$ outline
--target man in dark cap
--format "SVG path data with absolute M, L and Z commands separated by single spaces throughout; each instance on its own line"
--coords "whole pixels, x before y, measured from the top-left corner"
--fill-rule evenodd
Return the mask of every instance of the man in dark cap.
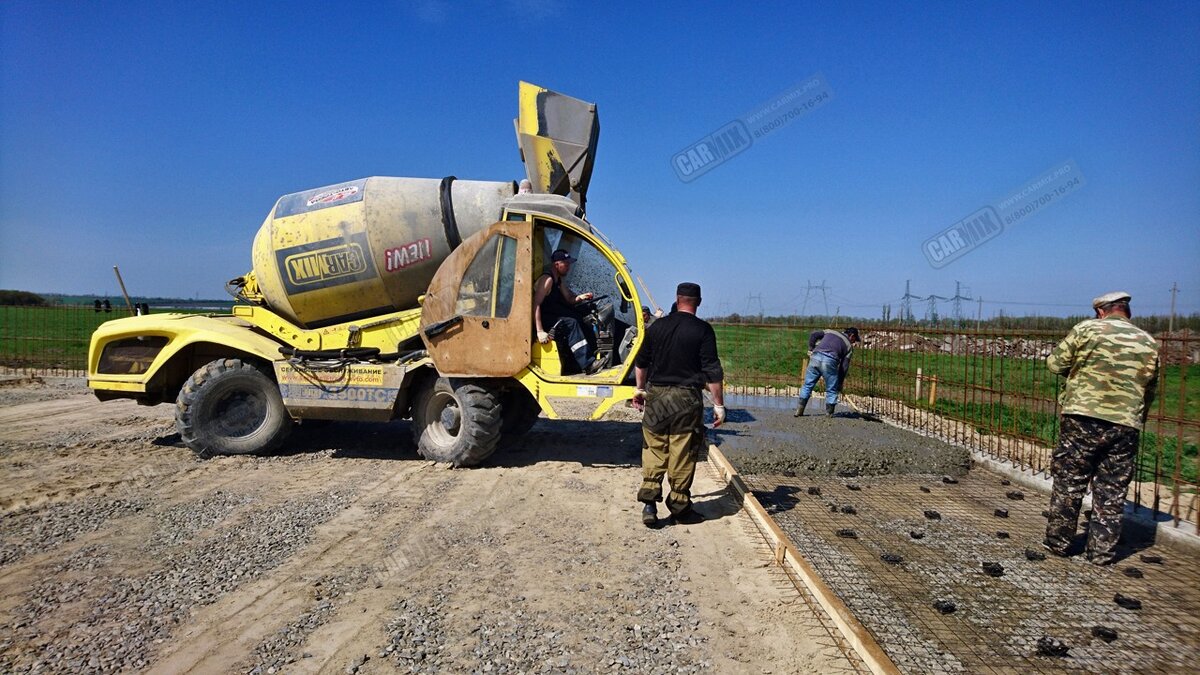
M 563 249 L 557 249 L 551 254 L 551 269 L 535 281 L 534 316 L 535 328 L 538 341 L 544 344 L 554 339 L 558 345 L 565 372 L 572 373 L 583 372 L 592 364 L 595 347 L 595 338 L 584 324 L 583 318 L 575 306 L 593 297 L 592 293 L 575 294 L 566 283 L 565 279 L 576 259 Z
M 676 523 L 695 523 L 704 519 L 692 507 L 690 490 L 694 477 L 696 462 L 705 438 L 703 423 L 704 405 L 703 391 L 707 388 L 714 405 L 714 427 L 720 426 L 726 420 L 723 396 L 723 370 L 718 356 L 716 338 L 712 326 L 695 315 L 702 298 L 699 284 L 684 282 L 677 287 L 676 311 L 655 321 L 647 330 L 645 339 L 635 360 L 636 393 L 632 404 L 643 411 L 643 480 L 636 497 L 643 504 L 643 523 L 650 527 L 657 523 L 656 503 L 662 500 L 662 479 L 666 475 L 671 488 L 665 502 Z
M 860 341 L 858 328 L 851 327 L 841 331 L 830 329 L 813 331 L 809 337 L 808 346 L 810 358 L 806 369 L 805 380 L 800 393 L 798 406 L 794 413 L 796 417 L 802 416 L 818 379 L 824 379 L 826 392 L 826 416 L 833 416 L 842 386 L 848 373 L 854 345 Z
M 1093 564 L 1112 564 L 1122 527 L 1122 519 L 1127 490 L 1133 475 L 1140 432 L 1155 396 L 1159 365 L 1156 339 L 1130 322 L 1129 293 L 1112 292 L 1093 299 L 1095 318 L 1077 323 L 1046 359 L 1050 371 L 1068 377 L 1059 399 L 1062 413 L 1058 445 L 1052 455 L 1051 468 L 1053 483 L 1044 547 L 1056 555 L 1069 556 L 1083 499 L 1090 484 L 1092 492 L 1092 513 L 1087 529 L 1086 556 Z

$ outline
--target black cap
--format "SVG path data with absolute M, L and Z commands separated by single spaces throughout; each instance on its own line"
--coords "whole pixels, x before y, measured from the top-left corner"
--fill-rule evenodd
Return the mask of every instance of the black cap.
M 848 337 L 852 338 L 856 341 L 860 340 L 859 330 L 855 327 L 848 327 L 844 332 Z
M 690 282 L 683 282 L 678 285 L 676 294 L 679 296 L 701 299 L 701 289 L 698 284 Z
M 554 262 L 562 261 L 573 262 L 577 259 L 573 257 L 564 249 L 557 249 L 552 254 L 550 259 Z

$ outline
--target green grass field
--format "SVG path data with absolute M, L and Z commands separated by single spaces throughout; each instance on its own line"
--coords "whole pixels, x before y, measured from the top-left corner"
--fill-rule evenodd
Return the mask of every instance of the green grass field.
M 19 367 L 41 367 L 53 369 L 84 369 L 90 335 L 104 321 L 128 315 L 128 311 L 118 311 L 116 307 L 112 313 L 94 312 L 92 308 L 66 307 L 34 307 L 0 306 L 0 365 Z
M 91 306 L 58 306 L 42 307 L 0 306 L 0 366 L 23 368 L 37 368 L 58 371 L 82 371 L 86 369 L 87 352 L 91 334 L 105 321 L 130 316 L 128 308 L 113 306 L 111 313 L 95 312 Z
M 1063 380 L 1050 373 L 1042 359 L 1024 359 L 1015 357 L 931 354 L 871 349 L 857 349 L 847 387 L 850 391 L 875 389 L 900 391 L 905 387 L 915 389 L 917 367 L 925 378 L 937 377 L 942 390 L 984 387 L 1018 395 L 1024 400 L 1056 401 Z M 757 387 L 793 387 L 802 384 L 810 328 L 716 325 L 715 329 L 727 380 L 731 385 Z M 1200 363 L 1184 366 L 1174 365 L 1163 368 L 1159 397 L 1165 415 L 1200 421 Z M 1158 412 L 1160 404 L 1156 401 L 1153 412 Z

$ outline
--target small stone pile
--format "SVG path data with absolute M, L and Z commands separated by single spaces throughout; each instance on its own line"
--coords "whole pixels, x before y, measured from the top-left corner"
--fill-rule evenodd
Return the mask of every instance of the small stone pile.
M 916 333 L 889 331 L 869 331 L 862 335 L 862 348 L 930 354 L 939 353 L 957 355 L 992 356 L 1027 359 L 1045 359 L 1056 345 L 1055 341 L 1023 338 L 988 337 L 967 335 L 934 335 L 928 336 Z

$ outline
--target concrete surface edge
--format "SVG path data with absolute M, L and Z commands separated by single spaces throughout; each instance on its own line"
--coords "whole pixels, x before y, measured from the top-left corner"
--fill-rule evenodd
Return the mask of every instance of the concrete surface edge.
M 871 634 L 857 619 L 853 613 L 821 579 L 815 570 L 800 555 L 794 545 L 741 479 L 737 471 L 714 444 L 708 446 L 708 460 L 714 467 L 727 487 L 735 490 L 741 498 L 743 509 L 756 520 L 765 519 L 763 536 L 769 539 L 773 537 L 778 541 L 770 542 L 776 553 L 776 564 L 789 567 L 792 573 L 788 576 L 800 579 L 830 617 L 844 638 L 874 674 L 896 674 L 900 672 Z

